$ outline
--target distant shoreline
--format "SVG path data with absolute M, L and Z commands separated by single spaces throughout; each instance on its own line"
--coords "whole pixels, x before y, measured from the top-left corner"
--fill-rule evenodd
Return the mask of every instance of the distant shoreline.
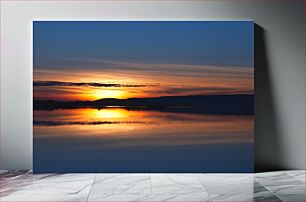
M 254 94 L 236 94 L 234 95 L 203 95 L 181 96 L 170 96 L 151 98 L 134 98 L 122 99 L 108 98 L 92 101 L 70 101 L 66 102 L 50 100 L 33 100 L 33 110 L 46 110 L 67 109 L 90 108 L 101 109 L 111 107 L 124 108 L 130 110 L 148 110 L 183 113 L 192 113 L 223 114 L 235 114 L 250 115 L 254 113 Z

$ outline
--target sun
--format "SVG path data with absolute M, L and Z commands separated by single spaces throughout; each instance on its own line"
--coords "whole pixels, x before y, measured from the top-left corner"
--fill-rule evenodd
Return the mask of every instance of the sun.
M 95 99 L 111 98 L 115 98 L 120 99 L 126 98 L 126 94 L 128 94 L 124 91 L 120 90 L 96 90 L 92 93 L 92 97 Z

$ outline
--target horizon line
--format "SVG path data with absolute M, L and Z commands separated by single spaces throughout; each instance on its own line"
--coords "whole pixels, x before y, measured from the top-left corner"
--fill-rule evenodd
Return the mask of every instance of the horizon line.
M 93 100 L 59 100 L 41 99 L 35 99 L 33 96 L 33 101 L 48 101 L 65 102 L 92 102 L 97 101 L 110 99 L 119 100 L 139 99 L 149 99 L 158 98 L 175 97 L 185 97 L 202 96 L 242 96 L 244 95 L 253 96 L 255 95 L 254 92 L 252 93 L 245 93 L 223 94 L 208 94 L 202 95 L 204 94 L 187 95 L 183 95 L 167 96 L 149 97 L 140 97 L 134 98 L 136 97 L 126 98 L 104 98 Z

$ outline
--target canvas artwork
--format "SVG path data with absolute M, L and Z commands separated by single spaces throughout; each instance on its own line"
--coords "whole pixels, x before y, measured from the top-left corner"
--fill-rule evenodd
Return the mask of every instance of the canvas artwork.
M 253 172 L 254 122 L 254 55 L 254 25 L 252 21 L 34 21 L 33 26 L 34 70 L 33 75 L 33 133 L 34 173 L 56 172 L 60 173 L 71 172 L 130 172 L 214 172 Z

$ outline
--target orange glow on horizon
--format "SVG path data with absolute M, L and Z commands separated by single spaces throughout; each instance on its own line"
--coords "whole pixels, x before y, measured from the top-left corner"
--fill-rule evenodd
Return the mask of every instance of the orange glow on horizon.
M 254 69 L 243 67 L 227 67 L 192 65 L 166 64 L 124 64 L 132 68 L 120 67 L 113 69 L 96 69 L 88 71 L 78 69 L 74 70 L 54 70 L 34 69 L 34 78 L 38 81 L 53 81 L 64 82 L 87 83 L 114 84 L 118 84 L 118 86 L 102 86 L 80 85 L 54 86 L 34 86 L 34 99 L 40 99 L 64 101 L 73 101 L 77 100 L 90 101 L 108 98 L 124 99 L 131 98 L 143 98 L 167 96 L 209 95 L 218 94 L 249 94 L 254 92 Z M 133 87 L 132 85 L 143 85 L 140 87 Z M 128 87 L 126 85 L 132 86 Z
M 100 89 L 102 90 L 96 89 L 92 90 L 89 90 L 89 92 L 85 97 L 89 98 L 91 100 L 96 100 L 106 98 L 113 98 L 122 99 L 127 98 L 127 93 L 126 91 L 118 90 L 108 90 Z

